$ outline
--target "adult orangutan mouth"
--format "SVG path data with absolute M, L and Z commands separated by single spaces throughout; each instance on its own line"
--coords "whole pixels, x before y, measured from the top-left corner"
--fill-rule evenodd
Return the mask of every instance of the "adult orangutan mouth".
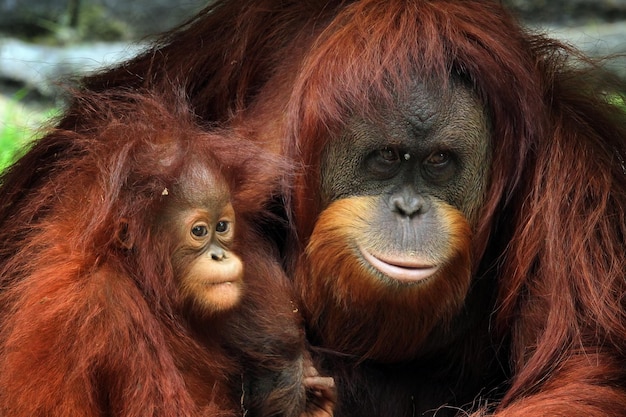
M 440 266 L 425 263 L 414 258 L 406 257 L 401 258 L 397 257 L 386 259 L 379 255 L 377 256 L 361 247 L 358 247 L 364 259 L 373 267 L 386 276 L 395 280 L 406 283 L 412 283 L 422 281 L 434 275 Z

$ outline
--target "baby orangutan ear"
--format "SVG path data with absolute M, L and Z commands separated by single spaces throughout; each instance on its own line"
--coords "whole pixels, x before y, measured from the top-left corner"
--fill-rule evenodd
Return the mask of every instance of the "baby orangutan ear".
M 121 218 L 118 223 L 117 227 L 116 236 L 117 243 L 119 244 L 122 249 L 129 250 L 134 246 L 134 243 L 130 232 L 129 231 L 129 223 L 127 218 Z

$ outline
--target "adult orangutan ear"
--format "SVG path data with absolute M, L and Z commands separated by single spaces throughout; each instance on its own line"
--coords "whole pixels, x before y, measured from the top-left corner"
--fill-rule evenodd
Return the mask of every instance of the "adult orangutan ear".
M 125 218 L 121 218 L 118 223 L 116 234 L 116 239 L 120 246 L 124 249 L 129 250 L 133 248 L 134 244 L 131 234 L 129 230 L 129 221 Z

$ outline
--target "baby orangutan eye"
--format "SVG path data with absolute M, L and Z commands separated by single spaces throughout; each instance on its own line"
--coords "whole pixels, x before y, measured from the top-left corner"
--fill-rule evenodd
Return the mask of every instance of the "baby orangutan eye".
M 216 226 L 214 230 L 218 233 L 223 233 L 227 232 L 230 228 L 230 222 L 226 221 L 219 221 Z
M 195 225 L 191 230 L 191 234 L 195 237 L 203 237 L 207 235 L 208 233 L 208 228 L 204 225 Z

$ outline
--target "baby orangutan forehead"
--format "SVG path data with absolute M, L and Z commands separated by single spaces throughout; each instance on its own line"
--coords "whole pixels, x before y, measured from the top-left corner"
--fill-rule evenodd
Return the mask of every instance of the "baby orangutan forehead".
M 212 166 L 208 160 L 205 164 L 194 163 L 180 178 L 171 191 L 177 197 L 184 201 L 197 206 L 212 207 L 217 207 L 226 205 L 230 200 L 230 191 L 226 180 L 221 173 L 218 166 Z

